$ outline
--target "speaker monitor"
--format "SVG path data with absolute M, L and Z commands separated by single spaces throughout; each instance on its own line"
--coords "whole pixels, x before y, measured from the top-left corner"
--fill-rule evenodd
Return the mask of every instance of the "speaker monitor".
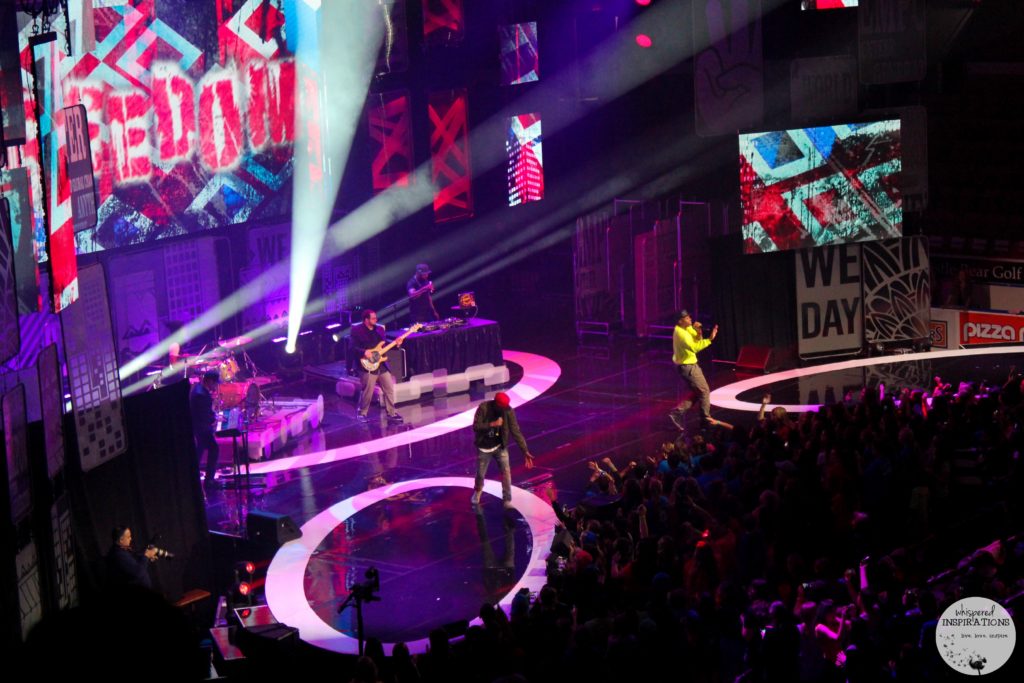
M 301 537 L 301 531 L 291 518 L 287 515 L 264 511 L 250 511 L 247 520 L 247 535 L 250 541 L 278 546 Z
M 405 349 L 399 348 L 392 348 L 387 354 L 389 367 L 397 382 L 401 382 L 405 381 L 407 377 L 406 358 L 406 353 Z
M 768 371 L 768 366 L 771 361 L 772 355 L 772 348 L 767 346 L 745 345 L 741 347 L 737 361 L 735 366 L 737 371 L 745 372 L 764 373 Z

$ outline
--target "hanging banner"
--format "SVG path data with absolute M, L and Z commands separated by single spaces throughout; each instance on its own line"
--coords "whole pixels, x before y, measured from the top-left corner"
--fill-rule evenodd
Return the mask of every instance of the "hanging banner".
M 159 343 L 158 315 L 157 304 L 158 293 L 156 287 L 154 271 L 135 271 L 128 275 L 112 277 L 113 286 L 112 290 L 113 308 L 116 333 L 116 345 L 119 362 L 124 364 Z
M 15 2 L 0 2 L 0 122 L 2 129 L 0 136 L 5 145 L 24 145 L 26 140 L 26 121 L 24 104 L 26 100 L 23 88 L 18 42 L 18 31 Z M 0 157 L 6 154 L 0 146 Z
M 38 265 L 35 255 L 35 245 L 33 233 L 33 217 L 29 192 L 30 178 L 27 168 L 14 168 L 0 172 L 0 194 L 7 198 L 12 235 L 18 295 L 18 310 L 21 315 L 40 311 L 40 301 L 38 281 Z
M 859 68 L 860 82 L 864 84 L 881 84 L 923 80 L 927 70 L 925 0 L 862 0 L 857 11 L 858 19 Z
M 898 341 L 919 341 L 929 338 L 929 328 L 931 296 L 930 271 L 926 239 L 920 236 L 905 239 L 870 242 L 862 244 L 865 341 L 869 344 Z
M 764 110 L 764 73 L 760 0 L 720 0 L 716 2 L 693 2 L 693 40 L 697 54 L 694 64 L 696 131 L 702 137 L 733 134 L 739 131 L 761 127 Z
M 809 122 L 827 119 L 837 119 L 855 114 L 858 110 L 858 87 L 856 58 L 848 55 L 840 55 L 802 59 L 795 59 L 791 62 L 790 73 L 791 114 L 793 120 Z
M 0 196 L 0 363 L 4 363 L 19 353 L 21 345 L 18 317 L 18 310 L 14 247 L 6 199 Z
M 291 242 L 291 227 L 287 224 L 254 227 L 248 231 L 248 255 L 247 264 L 239 273 L 240 285 L 244 286 L 253 281 L 260 281 L 260 289 L 252 293 L 254 304 L 243 310 L 243 325 L 245 329 L 253 329 L 269 321 L 278 320 L 283 324 L 287 318 L 289 298 L 287 274 L 273 280 L 263 275 L 279 263 L 289 258 Z
M 95 185 L 92 163 L 87 115 L 85 105 L 79 104 L 64 108 L 67 174 L 70 196 L 73 227 L 75 233 L 95 227 L 97 220 Z
M 861 351 L 863 336 L 863 316 L 861 284 L 861 253 L 859 245 L 838 245 L 802 250 L 797 254 L 797 272 L 798 350 L 800 356 L 851 353 Z
M 29 466 L 28 430 L 24 389 L 20 384 L 3 395 L 0 405 L 2 412 L 3 442 L 5 451 L 4 463 L 0 467 L 0 506 L 5 502 L 9 532 L 4 534 L 0 544 L 3 560 L 7 565 L 0 572 L 4 585 L 0 586 L 0 593 L 5 597 L 4 621 L 6 634 L 17 633 L 22 641 L 43 617 L 40 570 L 36 539 L 32 522 L 32 509 L 33 499 Z
M 79 271 L 83 295 L 82 305 L 67 308 L 60 314 L 68 377 L 73 405 L 79 454 L 82 470 L 89 471 L 118 456 L 127 449 L 120 383 L 104 270 L 100 264 L 93 264 Z

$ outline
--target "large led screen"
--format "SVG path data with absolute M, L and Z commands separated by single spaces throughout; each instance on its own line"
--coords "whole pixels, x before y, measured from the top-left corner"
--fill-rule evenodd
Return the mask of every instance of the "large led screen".
M 506 140 L 507 159 L 508 205 L 515 206 L 519 204 L 541 200 L 544 195 L 544 185 L 541 122 L 540 115 L 535 113 L 514 116 L 509 119 Z
M 756 253 L 871 240 L 896 238 L 902 236 L 902 206 L 899 182 L 901 166 L 900 120 L 882 121 L 745 134 L 739 136 L 740 195 L 745 253 Z
M 319 95 L 311 68 L 286 52 L 284 16 L 281 3 L 252 0 L 144 0 L 94 5 L 95 47 L 90 51 L 67 56 L 64 40 L 57 41 L 60 95 L 64 105 L 83 104 L 87 112 L 98 205 L 98 225 L 74 234 L 75 249 L 80 254 L 192 233 L 231 224 L 288 215 L 293 167 L 295 92 L 301 92 L 300 106 L 312 113 L 313 126 L 319 126 Z M 19 14 L 23 80 L 31 84 L 27 50 L 33 22 Z M 37 125 L 30 123 L 24 165 L 38 175 Z M 62 15 L 53 26 L 60 36 L 67 29 Z M 69 197 L 68 188 L 60 187 L 59 198 Z

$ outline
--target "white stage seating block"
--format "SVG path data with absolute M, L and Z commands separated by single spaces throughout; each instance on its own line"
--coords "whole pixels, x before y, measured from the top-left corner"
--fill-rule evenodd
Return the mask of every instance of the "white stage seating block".
M 507 383 L 510 379 L 510 374 L 507 366 L 492 367 L 487 373 L 484 378 L 484 382 L 485 386 L 490 386 Z
M 302 434 L 305 426 L 305 419 L 306 415 L 304 412 L 298 413 L 291 416 L 289 426 L 290 436 L 294 438 Z
M 407 381 L 396 385 L 396 390 L 395 403 L 402 403 L 419 399 L 424 390 L 430 390 L 433 386 L 433 378 L 432 374 L 421 374 L 413 376 Z
M 484 379 L 489 371 L 493 369 L 493 365 L 489 363 L 471 366 L 470 366 L 465 370 L 465 374 L 470 382 L 479 381 Z
M 470 380 L 466 373 L 461 373 L 454 375 L 449 375 L 445 384 L 446 392 L 449 394 L 455 394 L 465 392 L 469 390 Z
M 412 382 L 405 382 L 396 384 L 395 393 L 395 403 L 398 404 L 416 400 L 420 398 L 419 386 Z

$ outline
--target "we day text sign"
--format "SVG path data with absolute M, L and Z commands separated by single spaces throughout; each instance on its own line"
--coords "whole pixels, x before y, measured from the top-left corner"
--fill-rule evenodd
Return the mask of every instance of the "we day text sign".
M 798 352 L 801 357 L 814 354 L 839 353 L 860 350 L 863 337 L 863 317 L 861 271 L 861 250 L 859 245 L 839 245 L 801 250 L 797 257 Z

